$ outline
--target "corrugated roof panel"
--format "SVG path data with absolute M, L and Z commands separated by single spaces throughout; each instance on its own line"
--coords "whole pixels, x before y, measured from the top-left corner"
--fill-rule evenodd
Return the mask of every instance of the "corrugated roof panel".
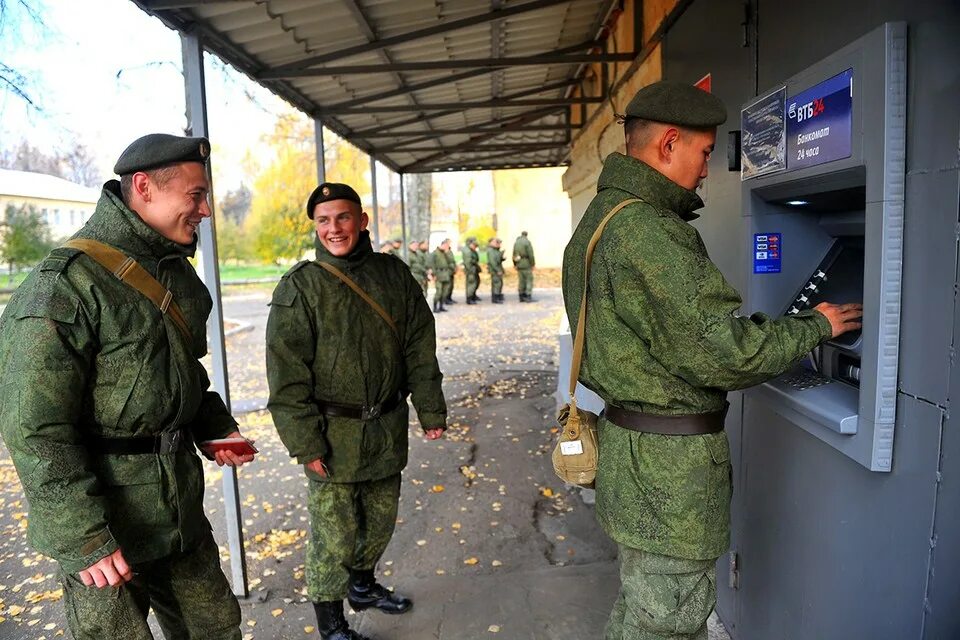
M 333 67 L 479 59 L 539 55 L 591 42 L 614 0 L 502 0 L 501 7 L 508 11 L 534 4 L 539 7 L 492 20 L 489 0 L 269 0 L 265 2 L 202 3 L 190 8 L 148 11 L 175 29 L 189 29 L 194 22 L 202 24 L 201 34 L 213 34 L 206 47 L 252 76 L 298 62 Z M 515 124 L 516 120 L 554 126 L 567 122 L 562 111 L 544 115 L 539 106 L 458 107 L 461 102 L 488 102 L 499 95 L 537 101 L 561 99 L 568 88 L 555 85 L 574 78 L 582 63 L 500 68 L 470 67 L 454 64 L 451 68 L 328 75 L 288 75 L 270 80 L 266 86 L 306 111 L 323 114 L 325 108 L 335 107 L 321 117 L 338 133 L 370 151 L 394 170 L 428 165 L 438 167 L 560 162 L 565 156 L 566 130 L 514 130 L 503 132 L 442 133 L 451 130 L 478 125 Z M 471 18 L 470 26 L 413 37 L 404 36 Z M 366 131 L 422 132 L 423 140 L 406 136 L 363 136 Z M 449 104 L 454 108 L 441 111 L 420 109 L 419 105 Z M 514 152 L 482 147 L 525 144 Z M 370 39 L 395 39 L 389 46 L 369 44 Z M 338 112 L 344 104 L 355 111 Z M 131 0 L 143 8 L 147 0 Z M 446 81 L 464 73 L 472 76 Z M 553 145 L 542 151 L 538 145 Z M 424 149 L 412 153 L 408 147 Z

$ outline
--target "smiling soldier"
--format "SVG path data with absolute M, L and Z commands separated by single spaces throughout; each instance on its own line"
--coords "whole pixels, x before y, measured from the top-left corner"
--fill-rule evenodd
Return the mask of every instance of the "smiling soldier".
M 324 640 L 357 640 L 363 637 L 349 628 L 343 613 L 344 596 L 355 611 L 372 607 L 393 614 L 405 613 L 412 601 L 390 592 L 376 581 L 373 572 L 392 535 L 396 521 L 402 471 L 408 459 L 409 394 L 428 440 L 440 439 L 446 427 L 446 409 L 437 359 L 434 321 L 420 286 L 400 258 L 373 252 L 367 228 L 368 218 L 354 189 L 345 184 L 323 183 L 309 197 L 306 214 L 316 223 L 316 260 L 298 263 L 282 279 L 273 294 L 267 329 L 267 368 L 270 391 L 269 407 L 279 434 L 289 453 L 304 465 L 308 481 L 308 507 L 311 519 L 311 536 L 306 559 L 307 591 L 316 611 L 319 633 Z
M 77 640 L 142 640 L 153 638 L 145 618 L 152 607 L 167 639 L 239 640 L 240 609 L 220 568 L 219 553 L 202 506 L 204 479 L 194 442 L 240 435 L 220 396 L 209 390 L 208 375 L 199 360 L 207 351 L 205 324 L 212 307 L 211 297 L 187 259 L 195 254 L 197 225 L 210 214 L 206 162 L 210 149 L 208 140 L 153 133 L 134 142 L 121 154 L 114 169 L 121 179 L 106 182 L 94 214 L 73 239 L 51 253 L 15 292 L 0 321 L 0 427 L 30 504 L 28 536 L 35 548 L 59 562 L 68 625 Z M 239 465 L 254 459 L 224 451 L 216 453 L 217 464 Z

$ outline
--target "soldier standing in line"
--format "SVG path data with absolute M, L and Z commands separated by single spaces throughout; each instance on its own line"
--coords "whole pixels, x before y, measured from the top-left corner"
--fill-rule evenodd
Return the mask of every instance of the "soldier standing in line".
M 491 277 L 491 301 L 498 304 L 504 302 L 504 297 L 502 293 L 504 269 L 503 264 L 505 258 L 501 249 L 501 240 L 498 238 L 491 238 L 486 249 L 488 269 Z
M 476 250 L 478 243 L 474 237 L 469 237 L 461 251 L 465 277 L 465 291 L 467 304 L 475 304 L 481 299 L 477 296 L 477 292 L 479 285 L 479 275 L 480 271 L 479 256 Z
M 419 247 L 423 244 L 415 240 L 409 243 L 408 248 L 408 265 L 413 276 L 420 286 L 426 295 L 428 278 L 427 271 L 427 256 L 419 251 Z
M 409 393 L 428 440 L 441 438 L 446 427 L 446 409 L 436 355 L 434 320 L 417 284 L 401 261 L 372 252 L 367 226 L 368 218 L 355 191 L 346 184 L 322 183 L 308 198 L 307 214 L 316 224 L 316 260 L 300 262 L 284 275 L 273 294 L 266 335 L 266 355 L 270 398 L 268 406 L 279 434 L 290 455 L 303 465 L 308 479 L 308 507 L 311 519 L 311 533 L 305 566 L 308 596 L 315 608 L 320 636 L 325 640 L 365 640 L 349 628 L 342 609 L 344 596 L 356 612 L 371 607 L 394 615 L 406 612 L 412 605 L 411 601 L 382 587 L 374 576 L 375 568 L 395 529 L 402 471 L 408 459 Z
M 444 306 L 452 280 L 452 272 L 448 258 L 450 239 L 444 239 L 442 243 L 435 249 L 431 256 L 430 263 L 435 283 L 435 290 L 433 304 L 433 313 L 447 312 Z
M 532 245 L 529 240 L 527 231 L 523 231 L 520 236 L 515 241 L 513 249 L 513 263 L 518 273 L 518 285 L 520 302 L 534 302 L 532 295 L 534 278 L 533 277 L 533 271 L 535 267 L 535 259 Z
M 387 240 L 381 243 L 378 250 L 381 253 L 392 255 L 396 255 L 396 250 L 392 241 Z
M 450 278 L 445 287 L 443 302 L 450 305 L 457 303 L 453 300 L 452 295 L 454 288 L 455 277 L 458 270 L 458 266 L 452 249 L 450 245 L 450 240 L 446 238 L 445 242 L 446 248 L 444 251 L 444 257 L 446 258 L 450 274 Z
M 699 232 L 689 223 L 703 204 L 695 189 L 705 179 L 718 125 L 726 120 L 726 108 L 718 98 L 691 85 L 659 81 L 640 90 L 626 108 L 626 154 L 612 153 L 605 160 L 595 196 L 565 249 L 562 278 L 565 307 L 574 333 L 584 292 L 584 262 L 588 243 L 601 221 L 620 203 L 636 198 L 611 218 L 595 248 L 587 289 L 586 348 L 579 381 L 602 397 L 606 405 L 598 423 L 600 447 L 596 483 L 596 515 L 602 527 L 620 547 L 621 590 L 606 627 L 605 640 L 707 640 L 706 621 L 716 602 L 715 563 L 728 549 L 731 484 L 728 440 L 723 431 L 727 390 L 743 389 L 780 375 L 821 342 L 860 326 L 861 304 L 822 305 L 794 316 L 772 320 L 762 314 L 737 316 L 742 300 L 709 258 Z
M 38 550 L 58 562 L 68 626 L 77 640 L 147 640 L 153 638 L 146 620 L 152 607 L 166 638 L 240 639 L 240 608 L 221 569 L 218 548 L 203 510 L 204 473 L 194 443 L 241 435 L 219 395 L 209 389 L 209 378 L 199 359 L 207 353 L 206 322 L 213 305 L 209 293 L 188 261 L 195 251 L 197 226 L 211 214 L 206 163 L 210 149 L 207 139 L 151 134 L 134 141 L 120 156 L 114 168 L 120 179 L 107 181 L 91 218 L 64 247 L 54 249 L 17 290 L 0 319 L 0 427 L 29 503 L 29 540 Z M 254 458 L 218 450 L 216 464 L 238 466 Z M 117 276 L 111 261 L 124 265 L 124 280 Z

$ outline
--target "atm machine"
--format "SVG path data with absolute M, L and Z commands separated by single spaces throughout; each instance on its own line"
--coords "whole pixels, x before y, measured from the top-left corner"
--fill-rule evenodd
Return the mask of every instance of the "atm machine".
M 745 104 L 741 112 L 741 172 L 749 274 L 745 306 L 774 316 L 794 314 L 823 302 L 864 302 L 863 329 L 824 343 L 785 375 L 747 391 L 747 398 L 763 403 L 794 426 L 806 431 L 874 472 L 891 471 L 897 394 L 903 218 L 906 93 L 906 24 L 888 23 Z

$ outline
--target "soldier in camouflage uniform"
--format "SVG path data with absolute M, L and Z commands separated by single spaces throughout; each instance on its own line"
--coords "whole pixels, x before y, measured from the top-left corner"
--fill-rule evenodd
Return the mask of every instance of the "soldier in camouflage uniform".
M 452 279 L 453 275 L 448 258 L 450 239 L 445 239 L 434 251 L 431 255 L 430 263 L 435 283 L 435 291 L 433 303 L 433 313 L 447 312 L 444 306 L 448 292 L 452 287 Z
M 446 260 L 450 274 L 450 280 L 445 284 L 443 300 L 444 303 L 451 305 L 457 303 L 453 300 L 452 295 L 454 288 L 454 282 L 458 267 L 453 251 L 450 245 L 450 240 L 446 239 L 446 248 L 443 253 Z
M 145 618 L 152 607 L 166 638 L 240 640 L 240 608 L 221 570 L 218 549 L 203 509 L 204 476 L 194 442 L 240 435 L 220 396 L 211 390 L 201 359 L 207 351 L 205 324 L 212 307 L 210 295 L 188 261 L 196 249 L 195 229 L 209 215 L 206 161 L 210 148 L 207 139 L 153 134 L 132 142 L 113 168 L 122 179 L 106 182 L 94 214 L 74 237 L 108 244 L 132 259 L 171 292 L 189 330 L 184 331 L 150 299 L 77 248 L 56 248 L 28 277 L 13 296 L 0 319 L 0 427 L 29 503 L 29 539 L 35 548 L 58 562 L 68 626 L 77 640 L 145 640 L 153 638 Z M 253 458 L 218 452 L 217 464 L 239 465 Z
M 518 289 L 520 302 L 535 302 L 532 297 L 533 285 L 533 271 L 535 267 L 535 258 L 533 248 L 528 238 L 528 233 L 524 230 L 515 241 L 513 249 L 513 263 L 518 273 Z
M 563 292 L 567 315 L 575 332 L 584 285 L 584 260 L 588 241 L 606 214 L 623 201 L 637 197 L 610 220 L 597 244 L 589 276 L 585 353 L 579 381 L 605 399 L 605 410 L 598 423 L 600 442 L 596 487 L 596 515 L 602 527 L 619 544 L 622 587 L 605 631 L 606 640 L 707 640 L 706 621 L 715 604 L 715 562 L 728 548 L 731 475 L 728 441 L 723 429 L 726 390 L 746 388 L 781 374 L 822 341 L 859 326 L 860 305 L 823 305 L 795 316 L 774 320 L 762 315 L 736 316 L 742 300 L 710 260 L 697 230 L 689 224 L 703 203 L 694 190 L 707 175 L 707 161 L 715 143 L 716 127 L 726 119 L 725 107 L 716 97 L 686 84 L 657 83 L 640 90 L 626 109 L 627 156 L 616 152 L 606 157 L 595 196 L 565 249 L 563 265 Z
M 491 302 L 499 304 L 504 302 L 504 297 L 502 293 L 504 269 L 503 264 L 505 258 L 501 249 L 501 240 L 498 238 L 494 238 L 489 241 L 486 251 L 488 268 L 491 278 Z
M 466 239 L 466 245 L 461 249 L 463 266 L 465 275 L 465 286 L 466 300 L 467 304 L 476 304 L 480 299 L 477 293 L 480 281 L 479 275 L 480 271 L 479 259 L 479 255 L 477 251 L 478 243 L 474 237 L 470 237 Z
M 414 240 L 409 243 L 408 248 L 408 265 L 414 278 L 420 285 L 425 295 L 426 294 L 428 285 L 428 277 L 427 256 L 419 251 L 420 243 Z
M 372 607 L 388 613 L 405 613 L 412 602 L 383 588 L 374 577 L 375 566 L 391 538 L 396 521 L 402 471 L 408 459 L 409 393 L 427 438 L 439 439 L 445 430 L 446 410 L 436 353 L 434 321 L 421 290 L 400 259 L 373 252 L 359 198 L 349 185 L 323 182 L 309 198 L 306 211 L 317 227 L 316 261 L 296 264 L 281 280 L 273 294 L 266 333 L 266 356 L 270 397 L 268 406 L 283 444 L 304 468 L 308 479 L 308 507 L 311 519 L 311 536 L 305 565 L 308 597 L 314 602 L 321 637 L 325 640 L 363 640 L 348 626 L 343 614 L 344 596 L 357 611 Z M 363 298 L 322 265 L 338 269 L 361 288 L 390 318 L 390 323 Z

